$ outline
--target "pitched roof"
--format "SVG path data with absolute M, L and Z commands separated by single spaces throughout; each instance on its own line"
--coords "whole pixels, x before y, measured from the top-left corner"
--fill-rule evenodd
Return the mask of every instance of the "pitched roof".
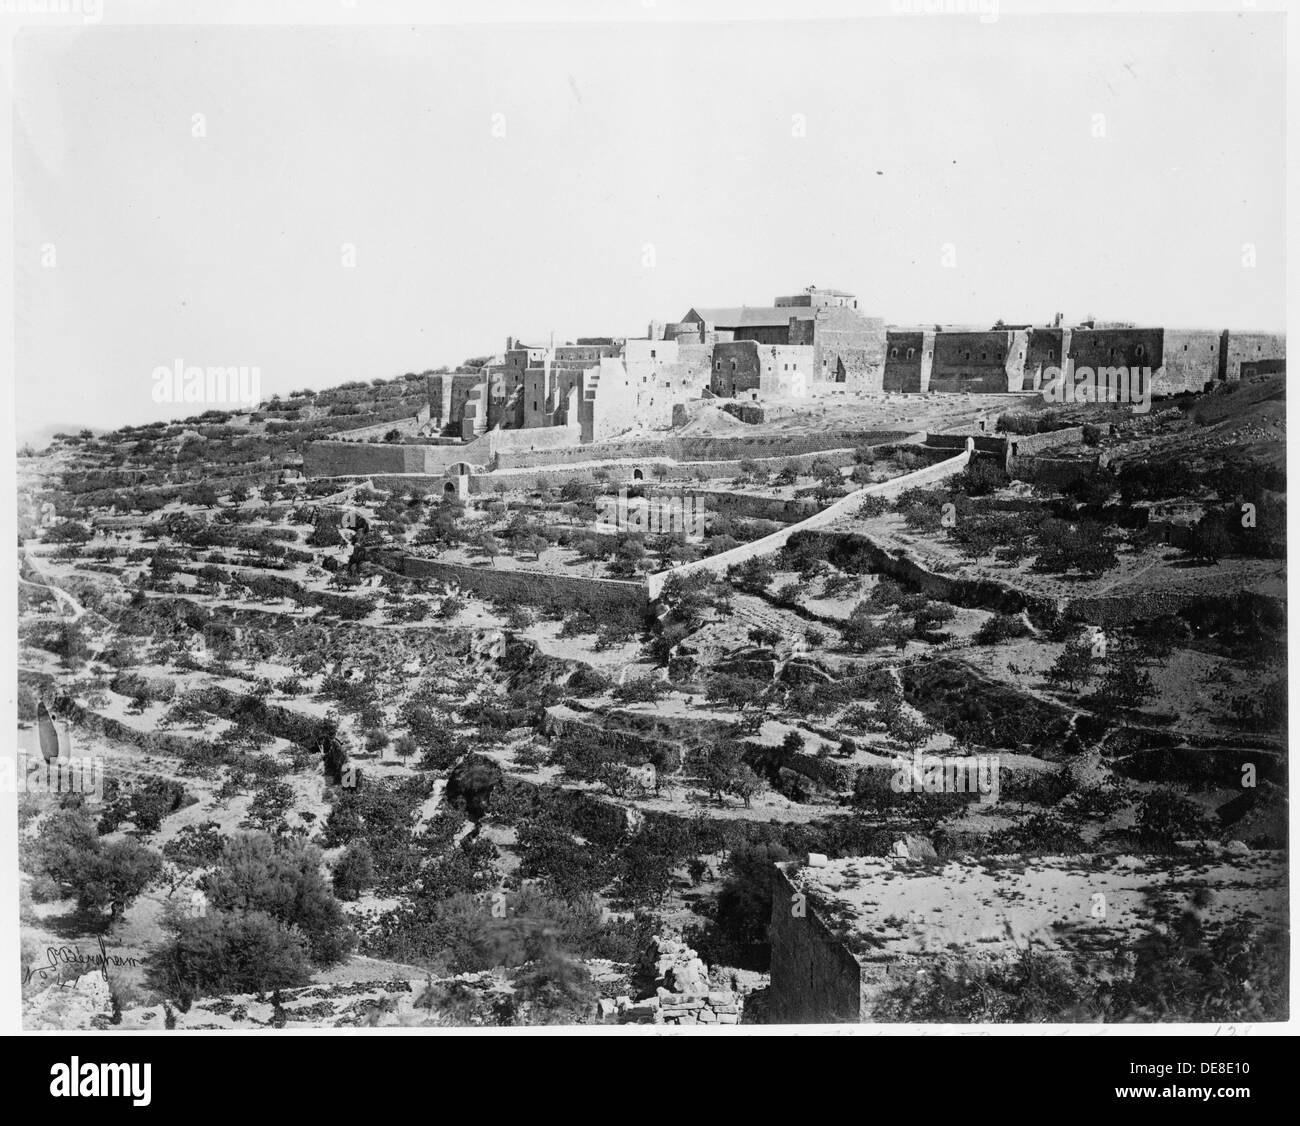
M 713 308 L 693 307 L 682 320 L 690 321 L 693 315 L 700 320 L 724 329 L 744 327 L 786 326 L 792 317 L 802 320 L 814 320 L 816 311 L 809 307 L 784 306 L 752 307 L 739 307 Z

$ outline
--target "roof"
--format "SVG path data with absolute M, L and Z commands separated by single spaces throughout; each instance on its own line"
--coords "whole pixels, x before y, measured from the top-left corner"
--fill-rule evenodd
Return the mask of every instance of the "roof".
M 778 326 L 787 326 L 791 318 L 806 320 L 814 319 L 816 310 L 806 306 L 782 306 L 750 307 L 739 307 L 711 308 L 693 307 L 683 318 L 683 322 L 695 319 L 723 328 Z

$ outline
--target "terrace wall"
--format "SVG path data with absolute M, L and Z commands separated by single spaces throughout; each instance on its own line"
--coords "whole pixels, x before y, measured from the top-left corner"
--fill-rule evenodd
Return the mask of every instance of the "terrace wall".
M 771 979 L 768 994 L 769 1012 L 773 1023 L 856 1023 L 862 1020 L 862 972 L 858 962 L 824 924 L 805 900 L 801 915 L 795 909 L 799 894 L 781 867 L 774 867 L 772 909 L 769 931 L 771 942 Z
M 451 584 L 485 599 L 517 602 L 536 605 L 559 605 L 569 608 L 589 610 L 598 614 L 604 609 L 633 610 L 642 614 L 646 608 L 646 584 L 641 582 L 559 575 L 538 571 L 516 571 L 439 562 L 407 555 L 402 558 L 402 573 L 406 576 Z
M 1062 488 L 1073 484 L 1082 479 L 1089 478 L 1097 472 L 1098 462 L 1097 457 L 1083 458 L 1007 457 L 1006 471 L 1012 479 L 1033 482 Z
M 851 514 L 867 496 L 893 497 L 909 488 L 924 486 L 962 471 L 973 456 L 974 442 L 972 438 L 961 454 L 883 483 L 869 485 L 842 498 L 807 519 L 760 539 L 719 554 L 648 576 L 649 597 L 652 601 L 658 599 L 666 582 L 674 576 L 681 577 L 699 572 L 708 572 L 721 576 L 732 566 L 779 550 L 796 533 L 826 526 L 841 517 Z

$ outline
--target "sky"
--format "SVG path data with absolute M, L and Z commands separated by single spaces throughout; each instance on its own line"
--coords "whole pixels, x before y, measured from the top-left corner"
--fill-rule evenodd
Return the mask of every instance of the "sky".
M 897 324 L 1076 321 L 1089 316 L 1167 326 L 1277 330 L 1285 327 L 1285 38 L 1278 15 L 1245 14 L 944 17 L 762 22 L 411 27 L 33 27 L 15 37 L 14 119 L 16 407 L 19 435 L 47 425 L 109 427 L 196 412 L 154 399 L 154 369 L 182 364 L 258 367 L 263 395 L 426 370 L 503 349 L 507 336 L 645 335 L 649 320 L 676 320 L 691 307 L 765 303 L 813 284 L 856 292 L 861 310 Z

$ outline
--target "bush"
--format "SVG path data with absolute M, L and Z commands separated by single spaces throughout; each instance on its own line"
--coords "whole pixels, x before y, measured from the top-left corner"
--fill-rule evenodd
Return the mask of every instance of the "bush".
M 342 901 L 354 901 L 375 883 L 375 869 L 371 849 L 363 839 L 349 845 L 336 862 L 333 871 L 333 886 L 336 896 Z
M 516 997 L 530 1004 L 529 1023 L 562 1024 L 584 1023 L 590 1019 L 598 992 L 585 966 L 559 951 L 551 951 L 524 968 L 514 979 Z
M 973 639 L 976 644 L 985 645 L 996 644 L 1006 640 L 1027 636 L 1031 629 L 1020 615 L 998 613 L 984 622 L 976 632 Z
M 79 910 L 102 913 L 106 908 L 110 914 L 110 924 L 120 918 L 129 904 L 162 873 L 162 859 L 158 854 L 132 840 L 123 840 L 108 844 L 85 858 L 73 880 Z
M 1150 846 L 1163 849 L 1171 848 L 1179 839 L 1199 839 L 1209 836 L 1212 831 L 1211 821 L 1202 807 L 1172 791 L 1159 790 L 1144 796 L 1137 809 L 1136 827 L 1139 837 Z
M 259 992 L 309 983 L 312 971 L 305 935 L 295 929 L 287 928 L 268 913 L 256 910 L 245 912 L 222 911 L 176 921 L 174 938 L 164 944 L 151 962 L 152 978 L 171 995 L 186 1001 L 200 995 Z
M 254 833 L 234 835 L 225 845 L 219 870 L 204 878 L 202 886 L 215 910 L 265 913 L 285 928 L 296 927 L 303 933 L 312 962 L 322 966 L 342 960 L 355 942 L 338 903 L 321 876 L 321 850 L 300 840 Z

